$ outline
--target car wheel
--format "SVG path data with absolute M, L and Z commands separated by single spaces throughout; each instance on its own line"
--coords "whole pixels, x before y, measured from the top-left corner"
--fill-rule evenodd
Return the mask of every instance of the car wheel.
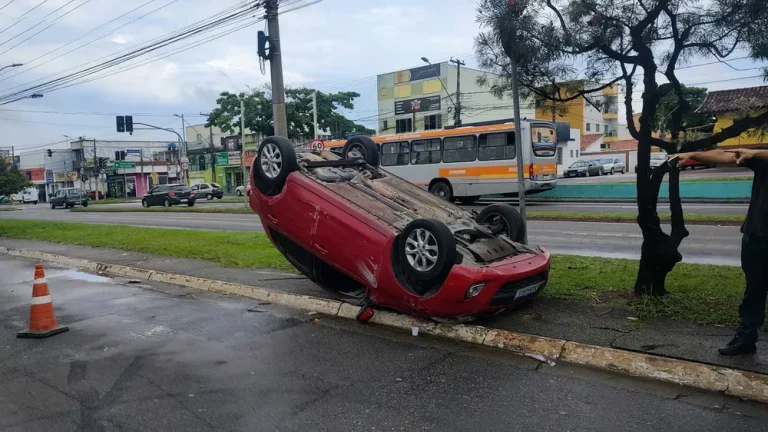
M 525 235 L 525 224 L 519 212 L 515 208 L 508 204 L 493 204 L 484 208 L 478 215 L 476 219 L 477 224 L 487 225 L 490 230 L 493 234 L 505 234 L 512 240 L 516 242 L 523 242 Z
M 465 197 L 460 197 L 459 196 L 458 201 L 463 204 L 468 205 L 474 204 L 476 202 L 480 199 L 480 196 L 467 196 Z
M 82 207 L 88 207 L 88 201 L 83 201 L 81 204 Z
M 221 195 L 219 196 L 215 197 L 218 199 L 223 199 L 223 195 Z
M 169 199 L 167 198 L 165 198 L 163 202 L 163 206 L 166 207 L 171 207 L 171 203 Z
M 610 175 L 614 175 L 615 173 L 615 172 L 614 168 L 611 168 L 610 173 Z
M 451 202 L 453 199 L 452 191 L 450 185 L 443 181 L 438 181 L 429 188 L 429 192 L 438 197 L 444 200 Z
M 53 202 L 49 202 L 51 203 L 49 204 L 51 209 L 55 209 L 56 207 L 54 203 Z
M 406 274 L 414 279 L 424 281 L 438 281 L 445 277 L 455 263 L 457 251 L 455 240 L 451 231 L 444 223 L 433 219 L 418 219 L 409 223 L 400 234 L 400 240 L 396 243 L 398 257 Z
M 33 204 L 36 205 L 38 204 L 38 201 L 34 201 Z
M 283 137 L 273 136 L 266 139 L 260 144 L 256 158 L 253 183 L 263 194 L 270 196 L 276 195 L 281 192 L 287 178 L 290 173 L 298 169 L 298 164 L 294 147 L 292 142 Z
M 188 201 L 187 203 L 188 207 L 193 207 L 195 203 L 194 201 Z
M 345 143 L 342 154 L 344 159 L 361 159 L 371 166 L 379 166 L 379 151 L 375 143 L 371 138 L 364 136 L 357 136 L 350 139 Z
M 145 208 L 149 208 L 150 206 L 147 200 L 146 199 L 142 199 L 142 203 L 141 201 L 143 207 Z
M 206 197 L 206 199 L 210 201 L 211 199 L 212 201 L 213 197 L 211 194 L 207 194 Z
M 240 189 L 236 190 L 236 194 L 239 198 L 240 197 L 244 194 L 239 190 Z

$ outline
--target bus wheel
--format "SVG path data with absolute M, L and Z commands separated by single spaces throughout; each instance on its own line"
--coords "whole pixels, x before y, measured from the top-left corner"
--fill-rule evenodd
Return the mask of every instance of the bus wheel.
M 450 185 L 443 181 L 439 181 L 430 186 L 429 192 L 438 197 L 442 199 L 450 202 L 453 198 L 451 190 Z
M 519 212 L 513 206 L 506 204 L 493 204 L 484 208 L 478 215 L 476 219 L 477 224 L 486 225 L 491 232 L 496 235 L 505 234 L 512 240 L 516 242 L 522 242 L 525 236 L 525 225 Z
M 343 159 L 363 159 L 368 165 L 375 166 L 379 166 L 379 153 L 375 142 L 367 136 L 355 136 L 346 142 L 343 149 Z
M 465 205 L 469 205 L 473 204 L 479 200 L 481 196 L 466 196 L 464 197 L 459 197 L 458 200 L 461 203 Z

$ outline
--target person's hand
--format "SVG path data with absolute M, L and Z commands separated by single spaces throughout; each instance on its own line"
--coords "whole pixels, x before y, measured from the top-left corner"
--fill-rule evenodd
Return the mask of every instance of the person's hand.
M 742 166 L 745 161 L 750 159 L 760 152 L 760 150 L 742 149 L 735 149 L 731 150 L 723 150 L 727 153 L 733 154 L 737 158 L 736 163 Z
M 691 159 L 694 153 L 680 153 L 672 155 L 670 158 L 677 158 L 679 164 L 687 161 Z

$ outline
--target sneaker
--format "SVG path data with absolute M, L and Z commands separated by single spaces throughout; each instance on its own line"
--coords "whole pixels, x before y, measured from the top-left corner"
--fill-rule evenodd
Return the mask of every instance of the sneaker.
M 733 356 L 745 354 L 752 354 L 756 352 L 757 348 L 755 343 L 743 339 L 736 335 L 725 347 L 720 348 L 718 351 L 721 355 L 726 356 Z

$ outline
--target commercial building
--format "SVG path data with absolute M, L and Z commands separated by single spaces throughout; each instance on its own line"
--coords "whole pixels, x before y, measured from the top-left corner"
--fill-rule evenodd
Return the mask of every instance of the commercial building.
M 610 144 L 619 140 L 618 102 L 620 86 L 615 85 L 606 88 L 598 95 L 589 95 L 588 99 L 582 96 L 566 103 L 554 103 L 555 120 L 569 122 L 572 128 L 579 129 L 581 135 L 588 135 L 599 134 L 602 138 L 603 149 L 610 149 Z M 535 118 L 553 120 L 552 106 L 550 102 L 543 103 L 539 102 Z M 563 90 L 564 97 L 568 97 L 568 91 Z
M 439 129 L 455 125 L 455 112 L 461 102 L 461 124 L 476 123 L 514 118 L 513 105 L 510 98 L 500 99 L 491 94 L 488 87 L 479 85 L 478 78 L 485 76 L 491 83 L 497 77 L 485 72 L 465 67 L 460 67 L 450 62 L 443 62 L 411 69 L 386 73 L 377 76 L 378 120 L 378 134 L 390 134 Z M 535 113 L 532 104 L 523 102 L 521 106 L 521 117 L 526 118 L 533 118 Z M 460 97 L 456 97 L 460 86 Z

